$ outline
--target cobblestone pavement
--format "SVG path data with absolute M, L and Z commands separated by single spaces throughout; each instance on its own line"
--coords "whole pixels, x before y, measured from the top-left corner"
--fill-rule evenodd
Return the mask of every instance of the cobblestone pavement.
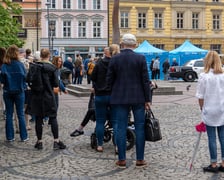
M 73 138 L 68 135 L 79 125 L 83 118 L 87 108 L 88 97 L 84 97 L 80 98 L 69 95 L 62 95 L 60 98 L 60 106 L 58 115 L 58 119 L 60 127 L 60 137 L 69 148 L 63 150 L 53 151 L 53 145 L 51 131 L 47 124 L 44 127 L 43 140 L 44 150 L 36 151 L 33 147 L 36 141 L 34 130 L 34 124 L 31 124 L 32 129 L 29 133 L 30 140 L 27 142 L 20 142 L 19 135 L 16 133 L 16 140 L 11 143 L 5 142 L 4 120 L 0 119 L 0 180 L 31 180 L 35 179 L 46 180 L 108 180 L 113 179 L 124 180 L 129 179 L 133 180 L 137 179 L 142 180 L 196 180 L 200 179 L 205 180 L 216 180 L 224 178 L 224 173 L 219 173 L 215 174 L 209 173 L 203 173 L 202 167 L 209 164 L 209 160 L 207 142 L 207 135 L 203 133 L 192 171 L 189 172 L 190 162 L 198 135 L 194 126 L 200 122 L 200 113 L 195 96 L 194 98 L 196 83 L 172 82 L 157 81 L 159 86 L 175 86 L 177 90 L 182 90 L 184 94 L 172 96 L 154 96 L 152 108 L 155 115 L 160 121 L 163 139 L 158 142 L 146 142 L 145 153 L 145 158 L 149 164 L 145 169 L 135 168 L 135 147 L 127 152 L 127 162 L 128 168 L 120 170 L 114 165 L 117 158 L 114 154 L 112 142 L 104 143 L 104 153 L 98 153 L 90 147 L 90 136 L 93 131 L 95 126 L 95 122 L 90 122 L 85 129 L 84 135 Z M 191 84 L 190 90 L 186 91 L 186 86 Z M 220 147 L 218 153 L 220 163 Z

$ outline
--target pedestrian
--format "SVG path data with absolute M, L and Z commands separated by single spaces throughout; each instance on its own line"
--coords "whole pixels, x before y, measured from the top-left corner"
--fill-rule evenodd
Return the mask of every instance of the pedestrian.
M 173 58 L 171 66 L 178 66 L 178 64 L 176 60 L 176 58 Z
M 154 78 L 158 80 L 160 79 L 160 60 L 159 62 L 160 58 L 157 56 L 155 59 L 154 63 L 153 64 L 153 70 L 155 74 L 155 77 Z
M 216 172 L 220 171 L 224 172 L 224 113 L 223 109 L 224 105 L 224 75 L 220 58 L 216 51 L 209 51 L 204 59 L 204 72 L 200 74 L 197 86 L 196 97 L 198 98 L 199 106 L 201 110 L 202 120 L 205 123 L 208 137 L 208 144 L 210 156 L 210 164 L 208 167 L 204 167 L 203 170 L 207 172 L 212 172 L 216 173 Z M 221 149 L 221 157 L 222 161 L 220 166 L 218 168 L 217 159 L 217 151 L 216 136 L 216 132 L 218 135 L 218 139 L 220 143 Z
M 54 56 L 56 57 L 53 57 L 52 64 L 55 65 L 56 69 L 56 73 L 58 78 L 59 83 L 59 87 L 54 89 L 54 93 L 56 101 L 57 107 L 58 109 L 59 103 L 59 93 L 60 95 L 62 91 L 65 94 L 69 93 L 68 92 L 61 79 L 61 73 L 60 71 L 62 67 L 62 57 L 58 56 Z
M 30 122 L 29 119 L 29 115 L 26 110 L 27 109 L 28 101 L 30 90 L 27 88 L 25 91 L 25 102 L 24 106 L 25 112 L 25 116 L 26 126 L 27 130 L 31 130 Z M 29 59 L 26 58 L 26 52 L 23 48 L 19 48 L 19 58 L 22 63 L 23 63 L 26 70 L 26 74 L 28 72 L 29 66 Z M 17 117 L 15 113 L 14 112 L 15 116 L 14 116 L 16 128 L 16 133 L 20 133 L 19 132 L 18 117 Z
M 103 152 L 103 146 L 104 130 L 104 126 L 108 116 L 108 111 L 110 114 L 110 119 L 113 127 L 114 133 L 114 137 L 116 137 L 116 124 L 114 121 L 113 115 L 114 115 L 110 108 L 110 97 L 111 91 L 108 87 L 107 85 L 106 78 L 108 67 L 111 57 L 111 52 L 109 47 L 105 47 L 104 50 L 104 58 L 99 60 L 98 61 L 95 66 L 92 73 L 91 78 L 93 82 L 93 86 L 95 94 L 95 106 L 96 126 L 97 147 L 96 150 L 99 152 Z M 116 139 L 114 139 L 115 145 L 115 150 L 116 148 Z
M 75 73 L 74 78 L 74 84 L 82 84 L 83 69 L 82 57 L 81 56 L 77 56 L 77 57 L 74 64 Z
M 70 70 L 71 72 L 69 75 L 69 83 L 70 85 L 73 81 L 73 75 L 74 77 L 73 73 L 74 67 L 72 62 L 72 58 L 71 57 L 67 57 L 67 60 L 64 61 L 63 66 L 64 67 Z
M 84 134 L 84 130 L 83 130 L 86 125 L 87 125 L 90 120 L 96 121 L 95 116 L 95 110 L 94 93 L 92 92 L 90 95 L 90 97 L 88 105 L 88 109 L 85 115 L 83 120 L 79 126 L 79 127 L 74 130 L 70 135 L 72 137 L 74 137 L 79 136 Z M 93 89 L 91 90 L 93 91 Z
M 154 71 L 153 66 L 155 59 L 152 59 L 150 64 L 151 78 L 152 80 L 155 79 L 155 69 Z
M 50 58 L 50 53 L 49 49 L 41 49 L 40 55 L 41 61 L 39 62 L 43 65 L 42 68 L 40 76 L 42 77 L 43 90 L 37 92 L 37 91 L 33 92 L 31 87 L 32 94 L 31 103 L 31 114 L 35 115 L 36 118 L 35 123 L 35 127 L 37 139 L 37 141 L 34 147 L 39 150 L 44 148 L 43 147 L 42 139 L 43 125 L 43 121 L 44 117 L 49 117 L 49 124 L 51 125 L 51 129 L 53 136 L 54 140 L 53 147 L 54 150 L 61 149 L 65 149 L 66 147 L 63 142 L 59 140 L 59 131 L 57 119 L 57 106 L 54 94 L 54 90 L 58 89 L 59 84 L 58 79 L 56 68 L 49 60 Z
M 136 137 L 136 167 L 143 167 L 147 165 L 146 161 L 144 160 L 145 138 L 144 126 L 145 122 L 145 108 L 149 109 L 151 100 L 150 99 L 150 92 L 148 72 L 145 56 L 138 54 L 133 51 L 135 48 L 137 43 L 136 38 L 133 34 L 124 34 L 122 38 L 122 46 L 124 49 L 118 54 L 112 57 L 111 61 L 109 65 L 107 76 L 107 81 L 108 85 L 111 89 L 111 95 L 110 102 L 114 115 L 115 121 L 117 124 L 117 130 L 116 141 L 118 148 L 118 160 L 115 164 L 120 168 L 126 168 L 126 131 L 128 124 L 128 117 L 130 109 L 131 108 L 134 115 L 134 121 Z
M 4 105 L 3 94 L 2 86 L 0 83 L 0 108 L 1 114 L 2 116 L 5 109 Z M 4 47 L 0 47 L 0 71 L 1 73 L 1 68 L 5 58 L 6 53 L 6 49 Z
M 29 48 L 25 50 L 25 59 L 29 59 L 32 58 L 33 59 L 34 58 L 32 54 L 31 49 L 30 50 Z
M 14 134 L 13 119 L 14 104 L 16 108 L 16 111 L 19 123 L 19 127 L 20 137 L 21 141 L 25 142 L 29 139 L 28 136 L 27 132 L 25 119 L 24 114 L 25 92 L 26 87 L 27 89 L 26 82 L 26 71 L 24 66 L 22 62 L 20 62 L 19 57 L 19 50 L 17 46 L 15 45 L 11 45 L 7 50 L 6 55 L 4 59 L 4 63 L 1 68 L 1 82 L 3 85 L 3 96 L 5 104 L 6 112 L 6 122 L 5 126 L 6 130 L 6 140 L 10 142 L 15 140 Z
M 166 59 L 163 64 L 162 67 L 163 67 L 164 79 L 164 80 L 168 80 L 169 72 L 168 73 L 170 66 L 168 59 Z
M 94 58 L 90 58 L 89 61 L 88 65 L 87 66 L 87 72 L 86 70 L 87 74 L 87 84 L 90 84 L 91 82 L 91 77 L 93 70 L 95 66 Z
M 84 59 L 83 64 L 84 68 L 84 72 L 83 75 L 84 73 L 84 78 L 88 77 L 87 76 L 88 64 L 91 58 L 91 55 L 89 55 Z M 87 80 L 88 82 L 88 79 Z

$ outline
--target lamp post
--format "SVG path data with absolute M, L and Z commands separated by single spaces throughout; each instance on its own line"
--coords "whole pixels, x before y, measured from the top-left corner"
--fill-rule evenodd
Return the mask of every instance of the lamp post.
M 54 52 L 54 46 L 53 45 L 54 37 L 55 25 L 52 21 L 50 24 L 49 30 L 50 28 L 51 45 L 50 51 L 51 53 L 51 58 L 53 58 Z
M 47 12 L 48 26 L 48 45 L 50 51 L 50 21 L 49 10 L 50 2 L 46 2 L 45 4 L 47 7 Z

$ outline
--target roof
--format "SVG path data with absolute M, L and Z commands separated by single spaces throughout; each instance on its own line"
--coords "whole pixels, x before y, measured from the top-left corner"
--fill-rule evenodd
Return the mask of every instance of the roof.
M 188 40 L 186 40 L 181 46 L 169 52 L 171 54 L 176 54 L 183 53 L 187 54 L 187 53 L 191 54 L 206 53 L 209 51 L 207 50 L 206 50 L 199 48 L 194 45 Z
M 152 54 L 156 54 L 154 53 L 159 54 L 168 53 L 167 51 L 157 48 L 152 45 L 146 40 L 144 41 L 142 41 L 144 42 L 140 44 L 139 47 L 137 47 L 134 51 L 137 53 L 148 54 L 148 55 Z

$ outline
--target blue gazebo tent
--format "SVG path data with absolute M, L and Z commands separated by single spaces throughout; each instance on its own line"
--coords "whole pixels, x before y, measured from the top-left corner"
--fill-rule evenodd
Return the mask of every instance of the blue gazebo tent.
M 160 79 L 163 79 L 162 66 L 162 65 L 166 58 L 168 58 L 168 52 L 164 50 L 157 48 L 152 45 L 146 40 L 144 41 L 134 50 L 136 53 L 143 54 L 145 57 L 147 62 L 148 72 L 149 70 L 149 75 L 151 78 L 150 73 L 151 75 L 150 66 L 152 59 L 155 59 L 158 55 L 160 58 Z
M 206 50 L 199 48 L 194 45 L 188 40 L 186 40 L 182 45 L 175 49 L 169 52 L 169 55 L 170 63 L 172 63 L 172 59 L 175 57 L 179 65 L 183 65 L 184 64 L 188 61 L 194 59 L 204 58 L 206 55 L 208 51 L 209 50 Z

